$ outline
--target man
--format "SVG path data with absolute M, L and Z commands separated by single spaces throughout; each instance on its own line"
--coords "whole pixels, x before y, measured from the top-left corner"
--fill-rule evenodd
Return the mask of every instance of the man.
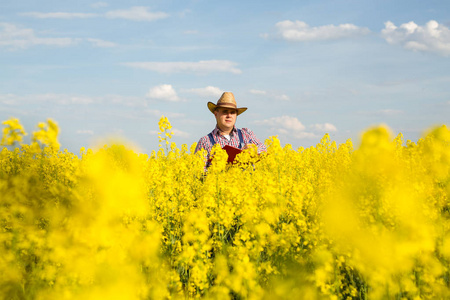
M 224 92 L 216 104 L 209 102 L 207 104 L 208 109 L 213 113 L 216 119 L 216 127 L 212 132 L 200 139 L 194 152 L 196 152 L 202 149 L 206 150 L 208 154 L 207 159 L 209 162 L 210 153 L 213 145 L 217 143 L 224 147 L 226 144 L 243 150 L 248 149 L 253 143 L 258 149 L 258 154 L 267 150 L 265 144 L 260 141 L 250 129 L 246 128 L 239 129 L 235 127 L 237 116 L 241 114 L 247 110 L 247 108 L 238 108 L 234 96 L 232 92 Z M 209 163 L 205 166 L 208 167 Z

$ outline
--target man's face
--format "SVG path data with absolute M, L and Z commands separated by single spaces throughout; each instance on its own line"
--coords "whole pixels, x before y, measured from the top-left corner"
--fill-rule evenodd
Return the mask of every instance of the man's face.
M 224 130 L 228 130 L 232 129 L 235 124 L 237 115 L 237 110 L 229 108 L 219 108 L 215 110 L 214 114 L 216 118 L 219 129 Z

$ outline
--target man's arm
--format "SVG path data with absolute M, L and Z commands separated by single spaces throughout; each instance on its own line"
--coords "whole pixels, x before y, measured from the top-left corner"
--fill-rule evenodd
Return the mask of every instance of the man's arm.
M 196 153 L 202 149 L 205 149 L 209 154 L 210 149 L 207 137 L 201 137 L 196 146 L 195 153 Z
M 248 148 L 248 144 L 253 144 L 257 146 L 258 150 L 258 155 L 259 153 L 267 151 L 267 148 L 265 144 L 258 139 L 254 133 L 250 129 L 246 128 L 242 128 L 243 136 L 244 138 L 244 142 L 246 142 L 246 146 L 243 148 L 246 149 Z
M 204 158 L 205 165 L 204 166 L 204 171 L 206 172 L 208 167 L 210 163 L 209 161 L 210 155 L 211 146 L 208 138 L 206 137 L 208 136 L 203 136 L 205 137 L 200 138 L 196 146 L 195 153 L 203 149 L 206 151 L 206 155 Z

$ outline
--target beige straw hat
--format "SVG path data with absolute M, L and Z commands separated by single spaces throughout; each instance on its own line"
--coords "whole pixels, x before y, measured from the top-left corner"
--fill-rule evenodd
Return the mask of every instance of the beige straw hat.
M 239 115 L 247 110 L 247 108 L 246 107 L 238 108 L 233 94 L 232 92 L 224 92 L 221 96 L 217 102 L 217 104 L 210 102 L 207 103 L 208 109 L 213 113 L 216 108 L 232 108 L 237 110 L 237 115 Z

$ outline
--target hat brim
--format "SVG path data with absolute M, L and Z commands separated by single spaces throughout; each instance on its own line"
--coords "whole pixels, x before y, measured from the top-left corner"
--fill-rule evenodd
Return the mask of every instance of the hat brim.
M 213 113 L 214 113 L 215 109 L 218 108 L 228 108 L 237 110 L 237 115 L 239 115 L 246 111 L 247 109 L 246 107 L 238 108 L 231 105 L 217 105 L 211 102 L 208 102 L 207 105 L 209 110 Z

